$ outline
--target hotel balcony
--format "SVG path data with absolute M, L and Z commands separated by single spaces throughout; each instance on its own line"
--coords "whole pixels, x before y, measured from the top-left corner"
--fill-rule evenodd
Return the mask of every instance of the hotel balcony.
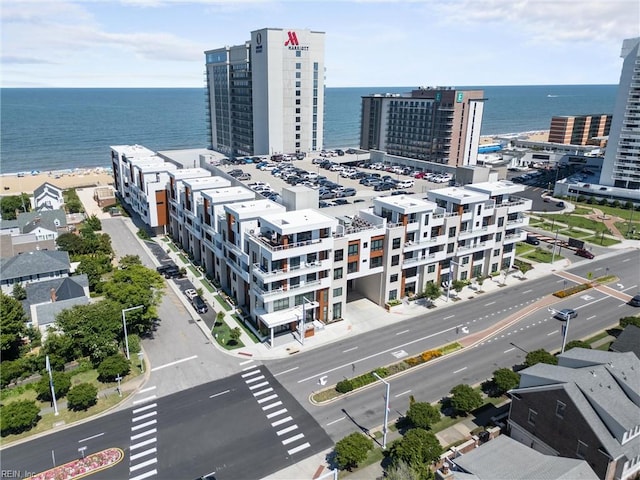
M 251 286 L 253 291 L 260 300 L 264 302 L 270 302 L 293 296 L 330 288 L 332 283 L 330 277 L 325 278 L 312 281 L 302 282 L 298 284 L 285 287 L 281 287 L 273 289 L 263 289 L 256 285 Z
M 260 264 L 253 264 L 252 269 L 252 273 L 264 283 L 266 283 L 283 280 L 298 275 L 314 273 L 322 271 L 330 270 L 333 262 L 330 258 L 325 260 L 312 262 L 305 262 L 295 266 L 288 266 L 287 268 L 268 271 L 263 268 Z

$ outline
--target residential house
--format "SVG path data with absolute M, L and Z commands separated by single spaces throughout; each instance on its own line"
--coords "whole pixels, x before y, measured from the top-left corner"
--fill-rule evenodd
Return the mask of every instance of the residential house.
M 49 183 L 45 182 L 34 190 L 33 198 L 34 206 L 34 210 L 39 212 L 42 211 L 48 211 L 61 209 L 64 203 L 63 194 L 63 189 Z
M 44 281 L 62 277 L 68 277 L 71 270 L 69 254 L 65 251 L 55 251 L 42 250 L 26 252 L 9 258 L 0 258 L 0 270 L 2 273 L 0 280 L 0 286 L 3 292 L 7 293 L 11 292 L 15 283 L 26 284 Z

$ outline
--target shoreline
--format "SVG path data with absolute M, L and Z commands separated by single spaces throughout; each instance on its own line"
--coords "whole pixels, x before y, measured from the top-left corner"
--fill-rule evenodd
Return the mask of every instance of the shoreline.
M 92 168 L 80 168 L 50 171 L 49 172 L 33 171 L 29 173 L 25 172 L 3 173 L 0 176 L 0 196 L 15 195 L 22 193 L 33 195 L 34 191 L 44 183 L 48 183 L 62 189 L 78 188 L 100 186 L 108 186 L 113 184 L 113 176 L 110 168 L 98 167 Z

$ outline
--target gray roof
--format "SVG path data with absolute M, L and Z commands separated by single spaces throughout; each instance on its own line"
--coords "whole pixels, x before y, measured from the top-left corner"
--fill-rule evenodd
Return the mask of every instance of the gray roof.
M 560 388 L 564 389 L 611 457 L 618 458 L 624 455 L 630 459 L 640 454 L 640 436 L 623 443 L 623 435 L 637 427 L 640 422 L 640 360 L 632 353 L 621 353 L 575 348 L 557 357 L 559 365 L 538 364 L 521 371 L 520 387 L 511 391 L 525 395 L 527 392 Z
M 21 233 L 28 233 L 39 227 L 42 227 L 55 232 L 59 228 L 63 228 L 67 226 L 66 215 L 64 210 L 60 209 L 55 210 L 33 211 L 20 213 L 15 220 L 1 220 L 0 225 L 1 229 L 19 228 Z
M 34 189 L 34 197 L 36 198 L 46 191 L 54 193 L 62 199 L 62 195 L 63 189 L 52 184 L 48 182 L 46 182 Z
M 481 480 L 575 480 L 594 480 L 599 478 L 586 461 L 542 454 L 504 435 L 501 435 L 470 452 L 449 461 L 461 468 L 466 472 L 458 472 L 455 466 L 452 470 L 456 480 L 470 479 Z
M 27 252 L 13 257 L 0 259 L 0 268 L 3 280 L 16 279 L 33 275 L 44 274 L 62 271 L 70 271 L 70 261 L 68 252 L 64 251 L 53 251 L 41 250 L 37 251 Z
M 39 327 L 48 325 L 54 323 L 57 315 L 62 311 L 71 308 L 76 305 L 85 305 L 89 303 L 89 298 L 84 296 L 50 303 L 44 303 L 36 306 L 37 318 L 37 322 Z
M 634 325 L 628 325 L 611 345 L 610 350 L 614 352 L 633 352 L 636 356 L 640 358 L 640 328 Z
M 51 290 L 55 290 L 57 302 L 58 301 L 85 296 L 85 288 L 88 288 L 88 276 L 84 274 L 65 277 L 39 282 L 28 283 L 25 288 L 27 297 L 25 303 L 29 305 L 34 305 L 51 301 Z

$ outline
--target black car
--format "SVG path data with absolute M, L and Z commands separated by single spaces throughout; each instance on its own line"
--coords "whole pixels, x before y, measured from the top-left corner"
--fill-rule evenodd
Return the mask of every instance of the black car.
M 156 269 L 158 273 L 164 275 L 166 271 L 178 267 L 173 263 L 169 263 L 160 266 Z
M 243 170 L 239 169 L 234 169 L 230 171 L 229 170 L 228 174 L 233 177 L 237 177 L 243 174 L 244 173 Z
M 384 182 L 374 186 L 374 191 L 387 191 L 391 190 L 395 188 L 395 184 L 393 184 L 388 182 Z
M 555 312 L 555 317 L 564 320 L 576 318 L 578 314 L 575 310 L 566 308 Z
M 343 198 L 338 198 L 333 201 L 335 205 L 345 205 L 350 203 L 349 201 Z
M 181 271 L 178 267 L 174 265 L 164 271 L 164 277 L 168 279 L 174 278 L 178 278 L 182 276 L 182 272 Z
M 208 311 L 208 307 L 204 300 L 199 296 L 194 296 L 191 300 L 193 306 L 198 313 L 205 313 Z
M 628 304 L 631 306 L 638 307 L 640 307 L 640 294 L 637 294 L 629 300 Z
M 540 244 L 540 240 L 534 236 L 530 235 L 527 235 L 525 242 L 532 245 L 538 245 Z

